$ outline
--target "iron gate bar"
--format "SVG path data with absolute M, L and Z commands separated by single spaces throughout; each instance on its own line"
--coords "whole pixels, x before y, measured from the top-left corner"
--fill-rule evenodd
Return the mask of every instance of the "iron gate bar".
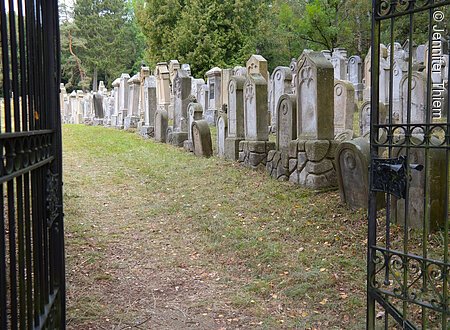
M 423 196 L 424 213 L 420 215 L 422 244 L 420 248 L 422 257 L 410 252 L 410 242 L 409 220 L 410 214 L 409 179 L 406 183 L 406 192 L 403 209 L 404 213 L 404 223 L 402 233 L 402 251 L 392 249 L 390 221 L 392 216 L 391 211 L 392 196 L 386 193 L 386 206 L 384 242 L 386 248 L 377 245 L 377 209 L 376 190 L 373 185 L 374 181 L 374 165 L 371 160 L 369 204 L 367 283 L 368 287 L 367 306 L 367 329 L 375 329 L 375 302 L 385 310 L 384 327 L 388 329 L 390 317 L 405 329 L 416 329 L 410 317 L 416 316 L 412 305 L 421 308 L 421 322 L 423 330 L 429 326 L 428 311 L 440 312 L 440 323 L 443 329 L 447 329 L 450 314 L 449 297 L 449 281 L 450 273 L 448 256 L 449 204 L 449 191 L 448 182 L 450 175 L 450 104 L 447 102 L 447 123 L 433 123 L 430 108 L 432 76 L 431 71 L 431 61 L 433 14 L 435 8 L 448 6 L 450 1 L 384 0 L 373 0 L 371 64 L 371 122 L 370 139 L 372 160 L 380 158 L 379 150 L 385 148 L 388 154 L 388 159 L 392 159 L 393 150 L 402 149 L 408 162 L 406 167 L 407 177 L 412 176 L 409 160 L 412 147 L 424 153 Z M 431 150 L 443 150 L 446 159 L 445 178 L 441 176 L 445 189 L 445 214 L 443 242 L 443 261 L 428 258 L 428 239 L 429 233 L 427 224 L 432 220 L 430 204 L 432 200 L 431 190 L 430 165 Z M 412 80 L 413 64 L 412 59 L 414 38 L 415 14 L 427 13 L 428 25 L 428 50 L 429 48 L 425 115 L 424 122 L 412 123 Z M 393 123 L 393 79 L 395 31 L 396 18 L 405 17 L 409 24 L 409 33 L 408 62 L 406 115 L 401 124 Z M 379 120 L 379 88 L 384 87 L 379 85 L 380 67 L 381 23 L 385 21 L 390 24 L 390 33 L 389 86 L 387 103 L 389 111 L 385 124 Z M 436 277 L 440 282 L 439 287 L 433 288 L 434 284 L 428 271 L 434 267 L 438 267 L 441 273 Z M 432 289 L 439 304 L 424 295 L 416 295 L 417 285 L 425 292 Z M 384 275 L 385 290 L 376 284 L 381 271 Z M 391 303 L 389 297 L 398 298 L 401 306 L 401 312 Z M 393 261 L 399 265 L 400 275 L 392 274 Z M 418 143 L 414 135 L 418 132 L 423 132 L 423 138 Z M 438 141 L 433 136 L 436 131 L 444 132 Z M 386 133 L 384 139 L 380 142 L 380 130 Z M 401 140 L 396 136 L 399 130 L 403 131 Z M 393 291 L 391 281 L 397 281 Z M 450 75 L 450 65 L 446 66 Z M 416 278 L 410 276 L 418 274 Z

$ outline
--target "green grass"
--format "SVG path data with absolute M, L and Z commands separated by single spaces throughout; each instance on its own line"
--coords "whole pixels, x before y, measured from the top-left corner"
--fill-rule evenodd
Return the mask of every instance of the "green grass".
M 250 318 L 261 328 L 299 327 L 362 329 L 365 323 L 366 222 L 364 211 L 352 211 L 341 205 L 336 191 L 318 193 L 284 182 L 273 181 L 266 173 L 251 171 L 236 164 L 215 158 L 205 159 L 171 146 L 142 139 L 135 134 L 106 128 L 77 125 L 64 125 L 63 130 L 65 173 L 65 202 L 69 289 L 69 318 L 75 328 L 103 322 L 107 318 L 118 323 L 138 315 L 141 309 L 123 311 L 121 299 L 110 296 L 105 286 L 120 285 L 130 269 L 139 273 L 146 261 L 167 277 L 174 276 L 180 264 L 204 268 L 206 273 L 214 271 L 219 279 L 211 284 L 211 290 L 220 291 L 220 303 Z M 95 298 L 103 309 L 93 308 L 82 292 Z M 166 242 L 174 252 L 168 257 L 162 258 Z M 198 299 L 199 306 L 210 303 L 209 297 Z M 86 267 L 89 275 L 84 277 L 79 274 Z

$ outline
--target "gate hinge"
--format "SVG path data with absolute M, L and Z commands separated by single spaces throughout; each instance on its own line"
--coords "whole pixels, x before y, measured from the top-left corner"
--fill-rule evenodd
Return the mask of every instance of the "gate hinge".
M 385 159 L 378 159 L 376 158 L 372 159 L 372 189 L 374 191 L 387 192 L 399 198 L 406 198 L 407 176 L 407 157 L 403 155 L 397 158 Z M 422 171 L 425 166 L 418 164 L 409 164 L 410 168 L 417 171 Z

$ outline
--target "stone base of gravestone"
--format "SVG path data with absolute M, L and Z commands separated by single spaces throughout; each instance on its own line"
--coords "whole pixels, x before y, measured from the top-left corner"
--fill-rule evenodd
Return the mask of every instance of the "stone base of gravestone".
M 229 160 L 236 161 L 239 159 L 239 143 L 245 139 L 241 138 L 227 137 L 225 140 L 224 149 L 225 159 Z
M 139 134 L 145 138 L 151 138 L 155 136 L 155 127 L 153 126 L 141 126 L 139 130 Z
M 171 144 L 175 146 L 182 147 L 184 146 L 184 141 L 188 140 L 188 132 L 172 132 L 170 135 L 169 139 L 170 143 Z
M 212 147 L 212 142 L 210 130 L 208 122 L 205 120 L 195 121 L 192 125 L 192 137 L 193 151 L 196 156 L 207 157 L 211 157 L 213 152 Z
M 293 140 L 289 146 L 289 170 L 290 174 L 289 181 L 313 189 L 320 189 L 332 187 L 337 187 L 336 173 L 334 161 L 337 146 L 339 145 L 339 141 L 329 140 Z
M 126 130 L 132 128 L 137 128 L 139 120 L 139 117 L 135 116 L 128 117 L 127 115 L 124 120 L 124 129 Z
M 204 110 L 204 118 L 208 123 L 210 125 L 215 126 L 218 118 L 218 111 L 216 110 L 211 109 L 208 109 Z
M 266 169 L 271 177 L 280 181 L 288 181 L 292 173 L 296 168 L 289 168 L 289 155 L 280 151 L 274 150 L 270 150 L 267 157 Z
M 155 118 L 154 137 L 156 141 L 164 143 L 167 141 L 167 137 L 168 119 L 168 114 L 166 110 L 161 109 L 156 111 L 155 116 Z
M 104 119 L 96 118 L 94 118 L 93 122 L 93 126 L 103 126 L 104 124 Z
M 263 141 L 248 141 L 244 140 L 239 143 L 239 155 L 238 162 L 243 164 L 244 166 L 249 167 L 256 170 L 262 170 L 266 169 L 267 157 L 270 150 L 274 150 L 276 146 L 275 142 Z
M 184 140 L 183 146 L 184 150 L 188 152 L 192 152 L 194 151 L 193 146 L 193 145 L 192 141 L 186 140 L 185 142 Z

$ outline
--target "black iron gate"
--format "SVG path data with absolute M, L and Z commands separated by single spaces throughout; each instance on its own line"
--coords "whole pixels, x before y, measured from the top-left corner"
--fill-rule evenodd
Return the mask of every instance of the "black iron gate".
M 368 299 L 367 328 L 404 329 L 450 329 L 450 309 L 449 218 L 449 176 L 450 122 L 448 96 L 448 77 L 450 70 L 448 58 L 448 39 L 450 16 L 450 1 L 436 0 L 373 0 L 373 34 L 371 58 L 371 160 L 368 248 Z M 386 195 L 383 205 L 377 204 L 377 193 Z M 397 65 L 400 57 L 405 59 L 403 67 Z M 395 43 L 406 41 L 401 48 Z M 404 75 L 398 87 L 399 74 Z M 418 56 L 424 59 L 422 64 Z M 421 42 L 424 46 L 418 47 Z
M 64 328 L 65 316 L 64 247 L 62 212 L 62 169 L 61 132 L 59 104 L 59 29 L 57 0 L 0 0 L 1 57 L 0 148 L 2 157 L 0 161 L 0 329 L 21 329 Z

